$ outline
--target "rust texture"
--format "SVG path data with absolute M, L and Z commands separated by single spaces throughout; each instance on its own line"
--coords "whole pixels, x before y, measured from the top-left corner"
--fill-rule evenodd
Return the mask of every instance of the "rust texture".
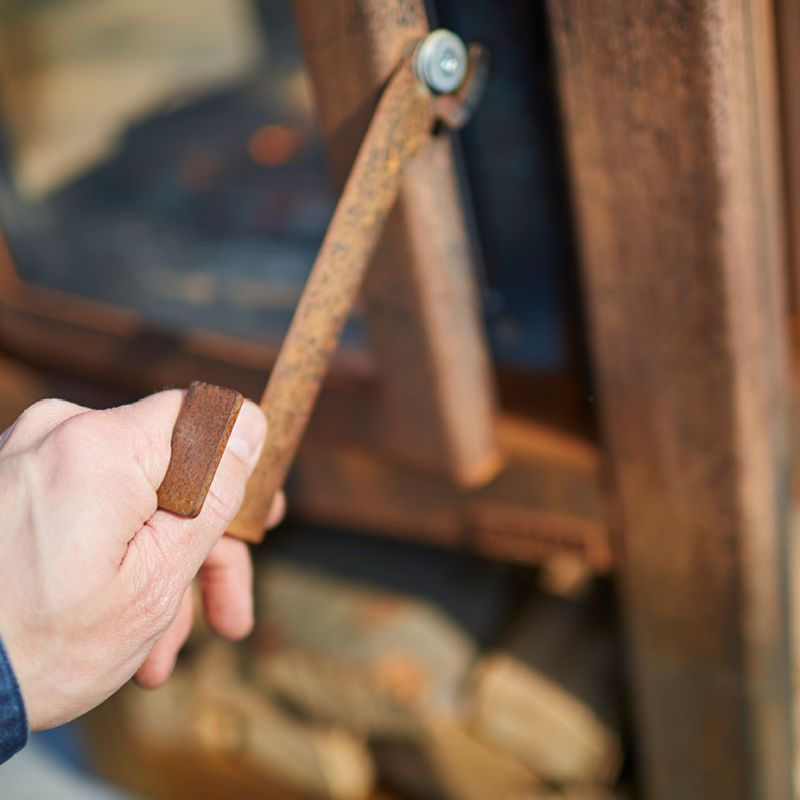
M 800 145 L 800 46 L 800 4 L 795 0 L 775 0 L 775 29 L 779 62 L 780 114 L 783 136 L 782 140 L 784 165 L 783 174 L 787 215 L 788 283 L 790 291 L 790 305 L 795 316 L 800 315 Z
M 424 470 L 441 474 L 463 487 L 480 485 L 495 475 L 500 461 L 497 436 L 495 390 L 480 316 L 475 283 L 475 267 L 451 143 L 445 135 L 427 142 L 424 153 L 408 167 L 364 286 L 364 307 L 371 348 L 375 354 L 382 389 L 379 400 L 387 447 L 395 459 Z M 424 0 L 339 0 L 327 3 L 294 0 L 294 7 L 316 103 L 316 109 L 336 184 L 343 186 L 380 93 L 398 63 L 429 30 Z
M 397 194 L 404 168 L 430 137 L 434 121 L 434 98 L 419 85 L 409 57 L 402 63 L 383 94 L 337 207 L 261 400 L 261 406 L 270 421 L 270 433 L 255 471 L 248 484 L 244 502 L 229 531 L 231 535 L 251 541 L 260 540 L 273 496 L 281 487 L 305 429 L 342 329 L 354 303 L 373 253 Z
M 243 396 L 234 390 L 201 382 L 193 382 L 189 387 L 173 430 L 171 444 L 171 455 L 167 471 L 157 493 L 159 508 L 181 516 L 193 518 L 199 515 L 243 402 Z
M 520 418 L 503 417 L 498 431 L 507 457 L 507 465 L 495 481 L 466 494 L 441 476 L 432 476 L 375 458 L 374 451 L 350 442 L 332 446 L 309 437 L 299 455 L 290 486 L 292 499 L 309 521 L 453 547 L 504 560 L 528 563 L 546 562 L 555 555 L 567 553 L 596 572 L 609 572 L 612 562 L 598 477 L 599 465 L 595 448 Z
M 786 800 L 793 796 L 792 699 L 787 602 L 791 456 L 788 423 L 787 349 L 783 264 L 784 237 L 775 91 L 775 42 L 770 0 L 734 3 L 725 0 L 608 2 L 593 0 L 549 0 L 551 32 L 554 41 L 597 383 L 599 415 L 616 492 L 617 554 L 645 795 L 653 800 Z

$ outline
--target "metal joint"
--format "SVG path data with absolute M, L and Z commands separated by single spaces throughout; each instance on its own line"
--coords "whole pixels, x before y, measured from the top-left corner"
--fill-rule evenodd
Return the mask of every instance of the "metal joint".
M 459 36 L 447 29 L 437 29 L 429 34 L 418 46 L 414 58 L 414 68 L 419 78 L 433 94 L 448 94 L 457 91 L 465 80 L 468 70 L 468 54 L 466 46 Z

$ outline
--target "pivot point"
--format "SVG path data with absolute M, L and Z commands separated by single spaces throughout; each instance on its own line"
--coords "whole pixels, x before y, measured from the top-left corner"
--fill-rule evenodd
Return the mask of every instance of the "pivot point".
M 460 87 L 466 77 L 468 65 L 468 56 L 465 44 L 455 33 L 446 29 L 437 29 L 429 34 L 418 46 L 414 61 L 415 69 L 420 80 L 435 94 L 445 94 L 454 92 Z

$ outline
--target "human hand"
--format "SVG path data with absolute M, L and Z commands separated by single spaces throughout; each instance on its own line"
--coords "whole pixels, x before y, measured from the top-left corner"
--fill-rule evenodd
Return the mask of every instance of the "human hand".
M 4 519 L 0 534 L 0 633 L 20 685 L 32 730 L 59 725 L 95 707 L 133 676 L 144 686 L 154 687 L 166 681 L 192 625 L 191 582 L 197 573 L 209 626 L 227 638 L 240 639 L 252 630 L 252 570 L 246 545 L 223 535 L 242 502 L 245 484 L 256 463 L 266 432 L 266 421 L 256 405 L 244 402 L 200 516 L 190 520 L 157 509 L 156 493 L 169 463 L 171 434 L 184 393 L 169 390 L 119 408 L 94 411 L 59 400 L 44 400 L 31 407 L 0 437 L 0 506 Z M 282 495 L 275 503 L 265 526 L 276 522 L 283 513 Z

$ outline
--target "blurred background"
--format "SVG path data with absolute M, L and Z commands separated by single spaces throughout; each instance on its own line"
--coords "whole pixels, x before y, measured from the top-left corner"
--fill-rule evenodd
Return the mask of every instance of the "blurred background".
M 0 429 L 40 396 L 61 396 L 94 407 L 122 403 L 164 387 L 207 379 L 258 397 L 333 213 L 341 175 L 330 176 L 387 78 L 377 66 L 404 33 L 442 25 L 489 48 L 492 66 L 481 104 L 444 153 L 457 190 L 427 221 L 396 220 L 412 276 L 442 219 L 455 223 L 458 236 L 444 243 L 477 304 L 489 367 L 485 379 L 503 459 L 497 474 L 480 486 L 466 486 L 430 459 L 440 384 L 414 373 L 412 436 L 390 432 L 398 401 L 383 356 L 394 351 L 376 336 L 375 296 L 364 297 L 348 322 L 339 351 L 289 482 L 289 518 L 256 549 L 256 631 L 243 644 L 224 644 L 198 623 L 168 685 L 150 693 L 129 685 L 83 720 L 42 734 L 0 769 L 0 797 L 27 800 L 94 798 L 307 800 L 603 800 L 640 797 L 642 773 L 627 679 L 610 529 L 625 518 L 600 427 L 583 314 L 573 196 L 583 174 L 569 176 L 563 104 L 589 109 L 596 98 L 568 73 L 573 40 L 610 72 L 605 54 L 634 40 L 638 22 L 610 16 L 626 35 L 598 42 L 533 0 L 339 0 L 318 4 L 275 0 L 0 0 Z M 722 484 L 736 458 L 720 456 L 705 474 L 690 456 L 717 451 L 704 426 L 672 424 L 672 397 L 707 398 L 656 383 L 652 432 L 645 414 L 632 415 L 629 443 L 650 432 L 667 454 L 654 470 L 676 497 L 688 482 Z M 654 135 L 661 163 L 688 177 L 691 190 L 674 205 L 653 203 L 670 231 L 658 252 L 690 248 L 728 229 L 705 209 L 701 164 L 670 144 L 666 122 Z M 647 314 L 649 300 L 667 295 L 672 311 L 694 301 L 678 282 L 660 294 L 641 278 L 642 331 L 661 360 L 684 358 Z M 624 143 L 610 171 L 597 132 L 588 127 L 588 168 L 596 198 L 615 197 L 614 175 L 635 148 Z M 671 688 L 684 688 L 679 632 L 650 663 Z M 336 77 L 365 101 L 337 128 L 328 124 L 339 104 L 324 95 Z M 396 339 L 414 327 L 422 296 L 398 291 Z M 630 397 L 647 384 L 649 358 L 632 356 L 620 384 Z M 695 572 L 679 557 L 668 563 L 693 586 L 711 586 L 699 544 Z M 654 103 L 630 104 L 631 142 L 640 147 Z M 682 593 L 678 582 L 659 607 L 676 631 L 687 620 L 669 604 Z M 633 458 L 629 479 L 647 500 L 647 470 Z M 469 418 L 475 398 L 464 396 L 442 426 Z M 614 210 L 594 231 L 611 242 L 618 220 Z M 728 375 L 720 362 L 697 358 L 697 373 Z M 705 341 L 703 325 L 690 317 L 680 336 Z M 647 69 L 625 62 L 623 70 L 635 91 Z M 673 587 L 656 547 L 648 564 Z M 693 507 L 679 503 L 678 526 L 694 524 Z M 709 668 L 709 693 L 733 682 Z M 703 114 L 692 112 L 690 134 L 701 141 Z M 697 20 L 683 10 L 675 27 L 683 35 Z M 698 246 L 697 277 L 715 260 Z M 735 551 L 732 536 L 724 545 L 724 576 Z M 691 640 L 703 657 L 707 626 Z M 713 605 L 698 589 L 700 616 Z M 635 197 L 645 176 L 624 186 Z M 714 527 L 700 520 L 698 542 Z M 561 34 L 559 62 L 552 31 Z
M 24 279 L 132 308 L 163 327 L 200 327 L 279 342 L 332 213 L 334 202 L 291 4 L 274 0 L 204 0 L 190 4 L 61 1 L 28 3 L 4 0 L 0 27 L 3 115 L 0 207 L 6 235 Z M 484 306 L 494 350 L 503 361 L 555 372 L 565 361 L 561 287 L 569 250 L 552 96 L 540 9 L 527 2 L 508 2 L 501 16 L 490 3 L 445 2 L 436 5 L 437 18 L 469 39 L 482 39 L 494 54 L 491 87 L 463 138 L 464 160 L 481 247 Z M 364 341 L 356 320 L 346 342 L 356 348 Z

